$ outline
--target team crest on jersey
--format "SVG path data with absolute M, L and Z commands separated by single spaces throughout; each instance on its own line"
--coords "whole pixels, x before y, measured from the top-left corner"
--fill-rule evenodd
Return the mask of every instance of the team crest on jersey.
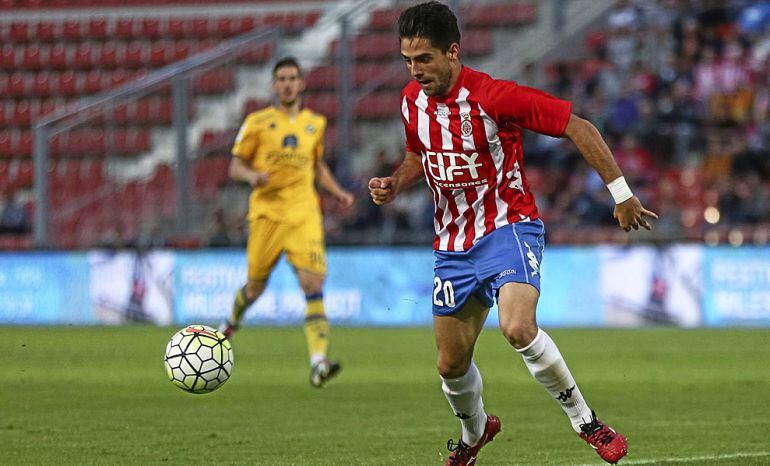
M 461 132 L 463 136 L 470 136 L 472 133 L 472 124 L 470 120 L 466 120 L 461 123 Z
M 282 147 L 296 148 L 298 144 L 298 141 L 296 136 L 292 134 L 285 136 L 282 143 Z
M 309 123 L 306 127 L 306 132 L 309 134 L 314 134 L 316 130 L 314 126 L 310 124 Z

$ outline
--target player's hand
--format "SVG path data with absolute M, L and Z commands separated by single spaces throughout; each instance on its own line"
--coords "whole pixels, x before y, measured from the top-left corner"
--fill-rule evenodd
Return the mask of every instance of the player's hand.
M 657 219 L 658 215 L 651 211 L 644 208 L 637 196 L 633 197 L 615 206 L 613 217 L 618 221 L 620 228 L 627 232 L 632 229 L 638 230 L 640 226 L 650 231 L 652 228 L 646 217 Z
M 396 179 L 393 177 L 384 177 L 382 178 L 374 178 L 370 179 L 369 184 L 370 195 L 376 205 L 382 205 L 392 201 L 396 196 Z
M 345 190 L 341 190 L 341 191 L 335 194 L 334 196 L 336 200 L 340 205 L 340 206 L 344 208 L 348 208 L 352 206 L 354 202 L 355 198 L 354 198 L 353 194 Z
M 257 188 L 263 186 L 267 184 L 269 180 L 269 176 L 267 173 L 254 171 L 251 176 L 249 180 L 249 185 L 253 188 Z

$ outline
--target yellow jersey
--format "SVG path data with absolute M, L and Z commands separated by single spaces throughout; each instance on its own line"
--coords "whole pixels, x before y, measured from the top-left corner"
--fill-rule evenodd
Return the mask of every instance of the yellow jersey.
M 276 222 L 289 223 L 301 223 L 320 214 L 319 198 L 314 185 L 315 163 L 322 158 L 324 150 L 324 135 L 327 123 L 326 118 L 307 109 L 303 109 L 293 118 L 273 105 L 247 116 L 236 138 L 231 154 L 245 161 L 254 169 L 269 174 L 268 184 L 254 189 L 250 195 L 248 219 L 253 220 L 260 217 L 266 217 Z

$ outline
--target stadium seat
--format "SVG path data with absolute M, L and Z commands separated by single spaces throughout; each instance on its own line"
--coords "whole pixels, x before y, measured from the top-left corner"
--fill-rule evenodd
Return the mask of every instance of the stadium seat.
M 51 79 L 51 75 L 47 72 L 41 72 L 33 76 L 32 81 L 30 92 L 34 95 L 44 97 L 50 96 L 52 93 Z
M 3 45 L 0 49 L 0 70 L 5 70 L 12 71 L 16 69 L 16 51 L 14 45 L 8 43 Z
M 71 66 L 71 62 L 68 59 L 68 52 L 66 47 L 60 43 L 56 43 L 49 47 L 48 52 L 47 66 L 54 70 L 62 70 Z
M 135 31 L 134 33 L 135 22 L 133 18 L 119 18 L 114 25 L 114 31 L 113 35 L 118 38 L 126 40 L 130 40 L 135 38 Z
M 78 86 L 78 82 L 77 77 L 74 72 L 70 71 L 66 71 L 58 75 L 58 80 L 56 86 L 56 95 L 71 96 L 78 94 L 80 90 Z
M 63 23 L 62 28 L 62 38 L 67 41 L 76 42 L 80 40 L 83 36 L 81 32 L 81 24 L 79 20 L 68 20 Z
M 15 21 L 10 24 L 9 37 L 10 40 L 16 42 L 27 42 L 29 39 L 29 23 L 24 21 Z
M 141 25 L 141 36 L 145 39 L 149 39 L 153 40 L 161 37 L 161 24 L 159 19 L 153 18 L 143 18 Z
M 94 18 L 96 19 L 91 19 L 88 23 L 86 35 L 88 39 L 93 40 L 104 40 L 109 38 L 108 28 L 106 19 L 102 18 Z
M 35 31 L 35 39 L 39 41 L 47 42 L 51 42 L 55 41 L 58 37 L 58 23 L 54 23 L 53 21 L 41 21 L 36 24 Z
M 103 67 L 110 68 L 117 67 L 121 60 L 119 59 L 118 54 L 118 48 L 115 42 L 106 42 L 101 45 L 99 52 L 99 65 Z
M 78 44 L 75 48 L 74 55 L 74 67 L 81 69 L 90 69 L 94 66 L 95 62 L 94 57 L 96 55 L 91 43 L 87 42 Z

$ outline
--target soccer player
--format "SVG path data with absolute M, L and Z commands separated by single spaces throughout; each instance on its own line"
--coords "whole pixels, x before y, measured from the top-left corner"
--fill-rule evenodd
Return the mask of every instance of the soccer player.
M 595 126 L 571 113 L 571 103 L 510 81 L 498 80 L 460 64 L 460 36 L 455 15 L 447 6 L 435 1 L 416 5 L 403 11 L 398 22 L 401 53 L 413 80 L 403 90 L 400 104 L 406 135 L 406 156 L 392 176 L 369 180 L 370 195 L 378 206 L 389 202 L 424 175 L 433 195 L 435 207 L 433 318 L 438 354 L 437 366 L 446 398 L 461 424 L 461 439 L 448 444 L 451 452 L 446 465 L 473 465 L 481 448 L 501 430 L 500 418 L 484 411 L 481 376 L 473 360 L 474 345 L 496 296 L 502 333 L 519 354 L 534 377 L 566 413 L 575 432 L 607 462 L 615 463 L 628 453 L 625 438 L 597 418 L 588 405 L 553 340 L 535 322 L 540 283 L 540 264 L 544 247 L 544 230 L 523 168 L 522 129 L 573 140 L 582 155 L 606 183 L 616 202 L 614 215 L 623 230 L 651 228 L 647 218 L 658 215 L 644 208 L 626 183 L 610 151 Z
M 351 193 L 340 187 L 323 158 L 326 118 L 301 106 L 301 99 L 304 83 L 300 66 L 294 58 L 288 57 L 278 61 L 273 70 L 273 86 L 278 103 L 247 116 L 235 140 L 229 172 L 231 179 L 248 183 L 253 189 L 250 196 L 248 213 L 249 231 L 247 246 L 248 280 L 237 292 L 229 319 L 221 327 L 228 338 L 237 330 L 247 309 L 264 291 L 269 276 L 282 253 L 286 253 L 288 261 L 293 267 L 306 298 L 306 314 L 304 327 L 310 358 L 311 371 L 310 380 L 312 386 L 321 387 L 341 369 L 340 363 L 327 359 L 329 327 L 324 308 L 322 290 L 326 273 L 324 236 L 319 199 L 313 182 L 325 189 L 346 209 L 355 201 Z

